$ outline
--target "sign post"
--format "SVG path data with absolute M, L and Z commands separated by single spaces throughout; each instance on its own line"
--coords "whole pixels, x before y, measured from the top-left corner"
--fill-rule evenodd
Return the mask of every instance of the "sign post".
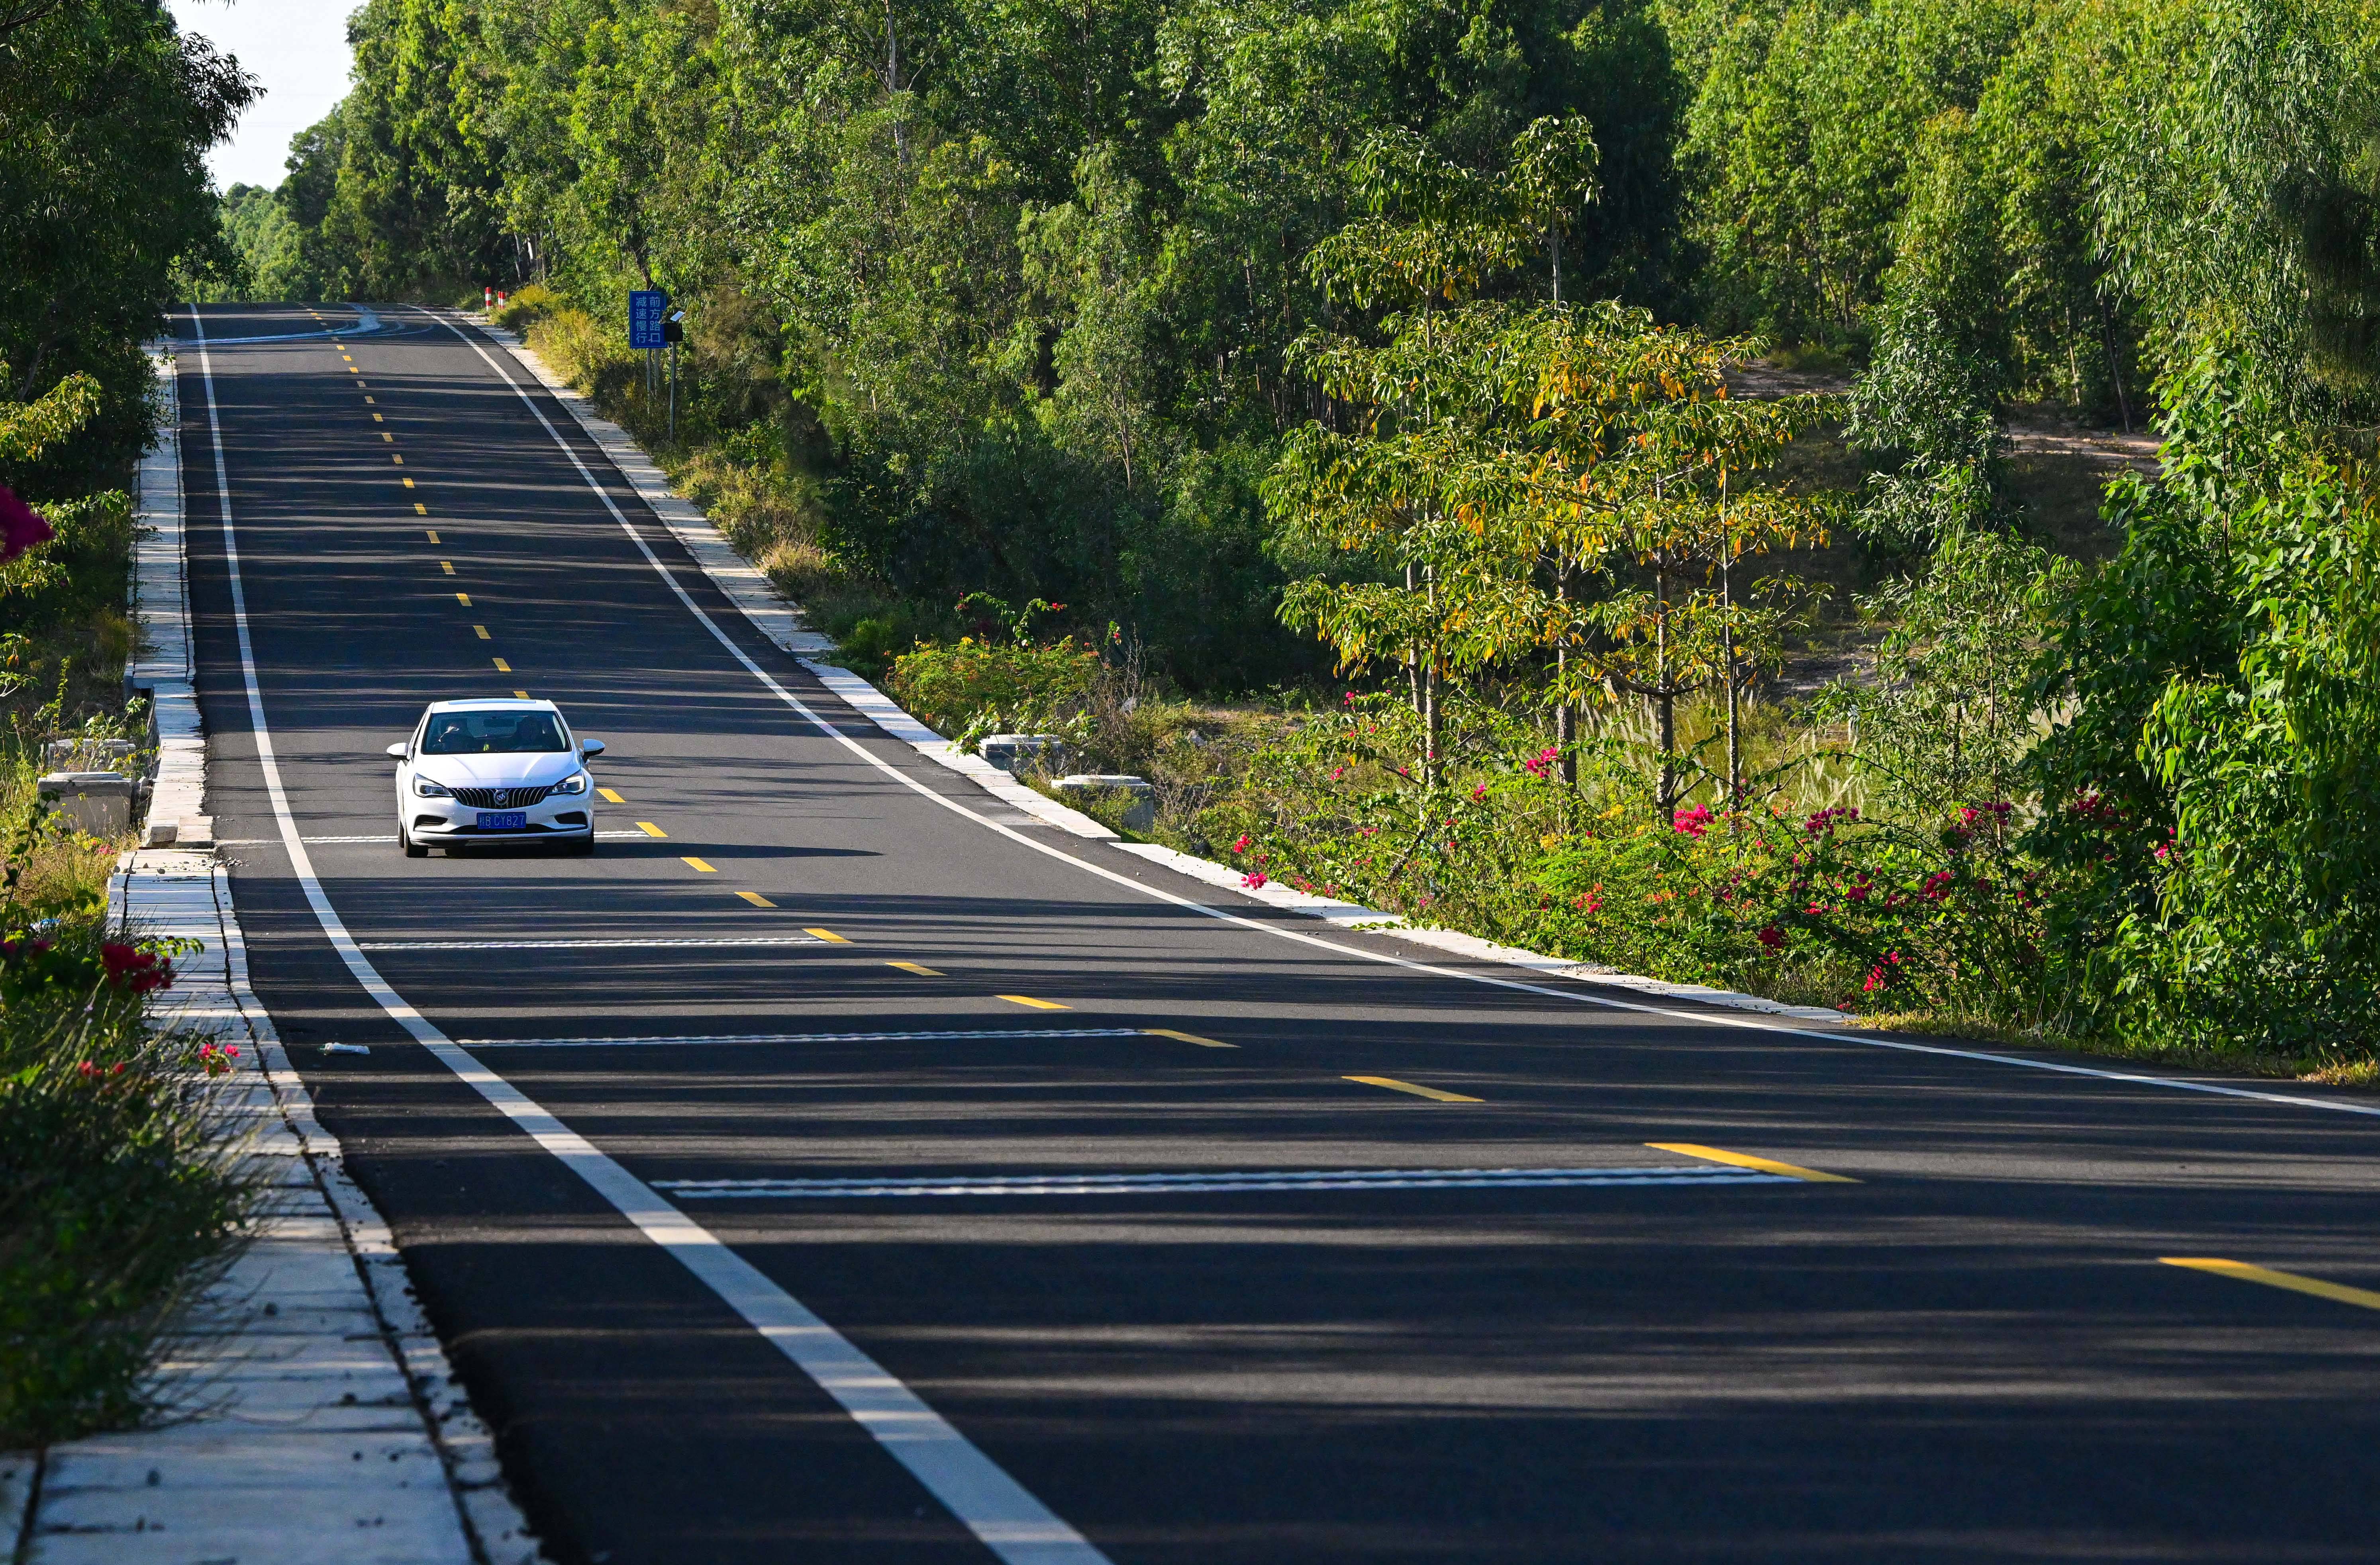
M 663 337 L 668 346 L 669 405 L 668 425 L 669 438 L 674 442 L 674 426 L 677 397 L 677 372 L 678 345 L 683 341 L 685 312 L 681 310 L 671 316 L 662 325 Z

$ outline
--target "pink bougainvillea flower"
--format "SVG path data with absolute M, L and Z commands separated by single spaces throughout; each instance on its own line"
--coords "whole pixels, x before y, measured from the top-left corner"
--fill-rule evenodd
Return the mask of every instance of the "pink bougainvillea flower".
M 173 976 L 170 964 L 155 953 L 143 952 L 128 944 L 109 942 L 102 944 L 101 952 L 109 982 L 136 993 L 146 993 L 171 986 Z
M 1245 854 L 1250 846 L 1252 840 L 1248 835 L 1243 834 L 1232 843 L 1231 851 L 1235 854 Z
M 1676 832 L 1698 839 L 1704 836 L 1714 817 L 1709 809 L 1699 806 L 1689 809 L 1677 810 L 1673 814 L 1673 829 Z
M 50 524 L 6 486 L 0 484 L 0 563 L 5 563 L 30 549 L 53 539 L 55 534 Z
M 1268 883 L 1269 878 L 1261 869 L 1246 873 L 1243 878 L 1243 886 L 1247 889 L 1259 889 Z
M 1756 937 L 1764 946 L 1772 951 L 1779 951 L 1786 945 L 1786 938 L 1783 932 L 1773 924 L 1761 928 Z

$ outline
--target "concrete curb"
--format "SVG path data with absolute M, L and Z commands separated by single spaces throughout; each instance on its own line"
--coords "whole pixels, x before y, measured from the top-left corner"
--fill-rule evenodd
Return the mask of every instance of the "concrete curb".
M 136 534 L 129 604 L 137 628 L 135 655 L 126 672 L 127 687 L 149 697 L 160 760 L 139 839 L 146 846 L 207 847 L 212 843 L 212 820 L 202 812 L 205 747 L 195 691 L 185 563 L 185 513 L 180 467 L 177 391 L 173 356 L 161 346 L 150 351 L 164 410 L 159 437 L 139 464 L 136 491 Z
M 587 399 L 556 378 L 516 334 L 468 316 L 562 404 L 702 568 L 760 633 L 881 730 L 947 769 L 967 776 L 1002 802 L 1080 837 L 1113 843 L 1123 851 L 1259 903 L 1326 920 L 1343 928 L 1360 926 L 1454 955 L 1524 968 L 1536 974 L 1622 988 L 1643 994 L 1819 1022 L 1841 1022 L 1846 1013 L 1829 1008 L 1790 1005 L 1754 995 L 1697 985 L 1680 984 L 1507 947 L 1457 931 L 1413 926 L 1398 916 L 1271 884 L 1249 887 L 1244 871 L 1154 844 L 1125 842 L 1096 819 L 1051 800 L 977 757 L 965 754 L 856 673 L 816 661 L 816 654 L 833 650 L 831 639 L 803 625 L 799 610 L 784 601 L 762 573 L 740 557 L 697 505 L 671 492 L 660 469 L 622 428 L 594 413 Z

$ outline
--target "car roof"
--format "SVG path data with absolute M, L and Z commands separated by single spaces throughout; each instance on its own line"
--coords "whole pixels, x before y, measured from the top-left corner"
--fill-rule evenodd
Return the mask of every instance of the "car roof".
M 542 710 L 558 712 L 559 709 L 550 700 L 535 699 L 482 698 L 433 702 L 426 710 L 431 714 L 451 712 L 480 710 Z

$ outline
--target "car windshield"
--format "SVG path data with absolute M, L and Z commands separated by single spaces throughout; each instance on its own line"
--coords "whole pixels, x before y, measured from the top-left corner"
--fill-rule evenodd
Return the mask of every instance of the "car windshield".
M 560 752 L 568 749 L 559 722 L 553 713 L 535 711 L 470 711 L 436 714 L 431 719 L 421 746 L 424 755 Z

